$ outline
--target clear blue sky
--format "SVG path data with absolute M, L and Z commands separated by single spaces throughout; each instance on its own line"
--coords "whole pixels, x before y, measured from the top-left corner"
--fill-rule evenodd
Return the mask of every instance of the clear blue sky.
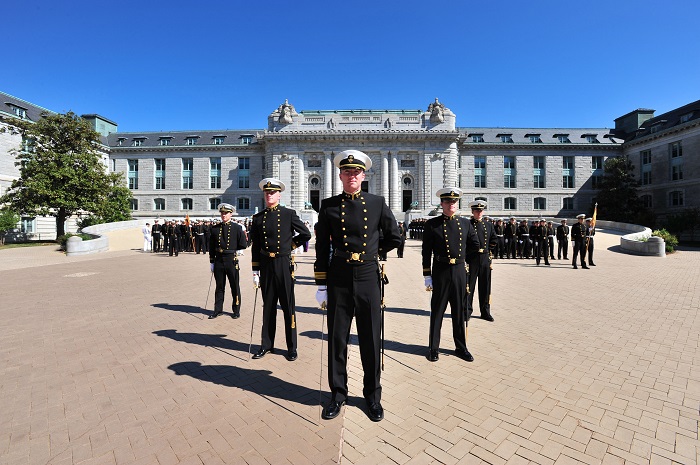
M 57 112 L 98 113 L 118 123 L 120 131 L 266 128 L 267 116 L 287 98 L 298 109 L 424 109 L 436 97 L 456 114 L 458 126 L 511 127 L 613 127 L 613 119 L 637 108 L 653 108 L 658 114 L 700 99 L 700 40 L 698 34 L 699 4 L 698 0 L 484 1 L 320 1 L 150 0 L 88 1 L 25 0 L 8 2 L 2 7 L 5 29 L 0 90 Z

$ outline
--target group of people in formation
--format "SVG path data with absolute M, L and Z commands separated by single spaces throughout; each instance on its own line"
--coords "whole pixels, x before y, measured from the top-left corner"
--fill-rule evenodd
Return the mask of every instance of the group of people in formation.
M 180 252 L 189 252 L 207 254 L 209 250 L 209 246 L 211 239 L 211 233 L 214 227 L 219 224 L 219 220 L 203 220 L 199 219 L 190 221 L 188 217 L 184 219 L 163 220 L 161 224 L 159 219 L 155 219 L 153 225 L 146 223 L 142 230 L 144 241 L 143 252 L 167 253 L 171 256 L 178 256 Z M 233 220 L 243 228 L 244 232 L 249 229 L 250 218 Z
M 344 192 L 322 200 L 314 230 L 316 236 L 314 278 L 317 286 L 316 299 L 320 307 L 327 311 L 328 353 L 328 381 L 331 397 L 322 412 L 323 419 L 332 419 L 338 416 L 348 399 L 348 344 L 352 319 L 356 320 L 357 333 L 363 372 L 363 393 L 369 419 L 380 422 L 385 416 L 381 401 L 381 352 L 384 286 L 386 282 L 380 261 L 394 248 L 401 258 L 408 228 L 398 224 L 383 197 L 361 191 L 366 171 L 372 167 L 371 159 L 360 150 L 345 150 L 334 157 Z M 283 313 L 287 351 L 283 354 L 289 362 L 298 359 L 294 285 L 294 250 L 312 238 L 308 225 L 301 221 L 295 211 L 280 205 L 280 197 L 286 186 L 280 179 L 266 177 L 258 184 L 263 193 L 266 208 L 253 216 L 246 226 L 232 220 L 233 207 L 225 202 L 219 206 L 221 221 L 210 226 L 208 245 L 211 272 L 216 282 L 214 310 L 209 319 L 222 315 L 227 281 L 232 295 L 232 318 L 240 318 L 239 252 L 251 246 L 252 283 L 257 294 L 260 289 L 263 303 L 261 342 L 252 359 L 260 359 L 275 351 L 276 322 L 278 303 Z M 447 304 L 451 307 L 455 356 L 470 362 L 474 360 L 466 345 L 466 332 L 474 307 L 474 294 L 478 287 L 479 318 L 493 322 L 490 305 L 492 261 L 495 253 L 500 258 L 501 237 L 507 237 L 501 221 L 487 221 L 483 215 L 487 202 L 478 200 L 470 204 L 472 215 L 470 219 L 456 215 L 462 190 L 453 187 L 440 189 L 436 194 L 440 200 L 442 214 L 421 223 L 423 273 L 426 289 L 432 292 L 428 349 L 427 358 L 437 363 L 440 352 L 440 331 Z M 579 227 L 571 230 L 575 253 L 585 253 L 580 242 L 589 235 L 579 217 Z M 502 244 L 507 257 L 508 244 L 524 244 L 532 234 L 528 231 Z M 536 236 L 544 238 L 537 245 L 549 238 L 546 224 L 538 224 Z M 525 257 L 530 249 L 523 245 L 520 256 Z

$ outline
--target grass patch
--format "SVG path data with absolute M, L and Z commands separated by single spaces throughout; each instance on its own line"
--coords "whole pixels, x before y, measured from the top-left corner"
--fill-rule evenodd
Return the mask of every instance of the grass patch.
M 18 243 L 12 243 L 0 245 L 0 250 L 16 248 L 30 247 L 45 246 L 51 246 L 49 245 L 57 246 L 58 244 L 54 241 L 32 241 L 34 242 Z

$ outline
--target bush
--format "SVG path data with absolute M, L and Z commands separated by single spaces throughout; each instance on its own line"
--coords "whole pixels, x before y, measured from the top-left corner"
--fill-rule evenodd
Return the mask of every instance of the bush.
M 662 238 L 665 242 L 665 247 L 666 253 L 674 253 L 675 248 L 678 244 L 678 240 L 676 236 L 671 234 L 665 229 L 661 229 L 653 231 L 652 235 Z
M 101 224 L 106 222 L 99 217 L 94 215 L 90 215 L 85 217 L 80 218 L 77 222 L 78 227 L 81 229 L 98 224 Z
M 68 233 L 58 237 L 56 240 L 57 244 L 58 242 L 61 250 L 66 250 L 66 247 L 67 241 L 70 237 L 74 236 L 78 236 L 84 241 L 93 239 L 94 237 L 88 234 L 84 234 L 82 233 L 78 234 L 72 233 Z

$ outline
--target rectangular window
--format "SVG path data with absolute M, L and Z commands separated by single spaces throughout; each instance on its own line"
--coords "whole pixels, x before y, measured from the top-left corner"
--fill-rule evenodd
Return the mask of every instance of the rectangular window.
M 592 188 L 596 189 L 601 187 L 603 177 L 599 175 L 592 175 L 591 178 Z
M 641 165 L 650 165 L 651 163 L 651 151 L 649 150 L 645 150 L 640 152 Z
M 640 197 L 642 204 L 642 206 L 646 208 L 652 208 L 652 195 L 646 194 L 647 195 L 643 195 Z
M 181 201 L 181 210 L 192 210 L 193 208 L 193 199 L 189 198 L 182 198 Z
M 210 209 L 213 210 L 218 210 L 219 206 L 221 203 L 221 199 L 219 198 L 211 198 L 209 199 Z
M 307 162 L 307 167 L 310 168 L 321 168 L 322 166 L 322 160 L 320 159 L 308 159 Z
M 12 110 L 14 114 L 18 117 L 23 119 L 26 118 L 26 110 L 22 108 L 14 106 L 12 106 Z
M 410 168 L 415 167 L 415 160 L 400 160 L 400 167 L 403 168 Z
M 241 136 L 241 144 L 244 145 L 248 145 L 252 143 L 253 137 L 254 136 L 247 135 L 243 135 L 245 136 Z
M 545 167 L 545 158 L 542 156 L 533 156 L 533 188 L 546 188 L 545 178 L 546 174 Z
M 642 185 L 648 185 L 652 183 L 651 171 L 650 170 L 648 171 L 642 171 Z
M 197 145 L 198 137 L 187 137 L 186 140 L 186 145 Z
M 499 138 L 502 143 L 513 143 L 512 134 L 500 134 L 496 137 L 500 137 Z
M 171 141 L 171 139 L 169 138 L 163 138 L 159 139 L 159 145 L 162 146 L 169 146 Z
M 165 159 L 154 159 L 154 167 L 155 185 L 155 189 L 160 190 L 165 189 Z
M 574 208 L 574 206 L 573 197 L 567 197 L 563 198 L 563 209 L 566 210 L 573 210 Z
M 238 188 L 250 188 L 250 172 L 249 174 L 250 166 L 250 157 L 238 157 Z
M 211 157 L 210 160 L 210 188 L 215 189 L 221 189 L 221 157 Z
M 117 146 L 122 146 L 124 142 L 125 138 L 121 137 L 120 137 L 117 142 Z
M 219 136 L 213 138 L 213 144 L 216 145 L 223 145 L 225 137 Z
M 692 118 L 693 114 L 693 112 L 682 115 L 681 114 L 680 121 L 681 124 L 687 122 Z
M 531 143 L 542 143 L 541 137 L 540 134 L 528 134 L 527 136 L 529 139 Z
M 593 156 L 591 159 L 591 166 L 592 170 L 596 170 L 603 169 L 604 165 L 604 157 L 602 156 Z
M 469 137 L 470 137 L 473 143 L 483 143 L 484 141 L 483 134 L 469 134 L 468 138 Z
M 27 217 L 21 217 L 21 225 L 20 230 L 22 233 L 29 234 L 33 234 L 35 231 L 36 227 L 35 218 Z
M 504 156 L 504 188 L 516 188 L 516 178 L 515 157 L 511 156 Z
M 134 139 L 132 145 L 132 146 L 137 147 L 143 146 L 144 140 L 145 139 Z
M 669 151 L 671 159 L 675 158 L 682 157 L 682 147 L 681 142 L 677 142 L 669 144 Z
M 542 197 L 537 197 L 535 198 L 534 199 L 534 210 L 545 210 L 546 208 L 546 198 Z
M 557 139 L 559 143 L 569 143 L 571 142 L 568 136 L 570 135 L 566 134 L 558 134 L 554 136 L 557 138 Z
M 135 190 L 138 189 L 138 160 L 134 159 L 128 159 L 128 183 L 129 189 Z
M 193 189 L 193 174 L 192 176 L 193 168 L 193 158 L 182 158 L 182 189 Z
M 684 204 L 683 192 L 679 191 L 674 191 L 669 193 L 669 206 L 683 206 Z
M 133 211 L 137 211 L 138 209 L 138 199 L 131 199 L 130 204 L 130 209 Z
M 238 210 L 249 210 L 250 208 L 250 199 L 248 198 L 238 198 L 237 202 L 238 208 Z
M 475 177 L 474 186 L 477 188 L 486 188 L 486 156 L 474 156 L 474 165 Z
M 671 167 L 672 173 L 672 180 L 674 181 L 683 179 L 683 165 L 681 164 L 676 164 Z
M 504 210 L 516 210 L 516 198 L 512 197 L 508 197 L 504 198 Z
M 563 184 L 563 188 L 574 188 L 574 156 L 563 156 L 562 159 L 562 168 Z
M 597 139 L 597 135 L 587 135 L 585 136 L 588 143 L 599 143 L 599 140 Z
M 156 198 L 155 200 L 154 198 L 154 210 L 159 211 L 164 211 L 165 209 L 165 199 L 160 198 Z

